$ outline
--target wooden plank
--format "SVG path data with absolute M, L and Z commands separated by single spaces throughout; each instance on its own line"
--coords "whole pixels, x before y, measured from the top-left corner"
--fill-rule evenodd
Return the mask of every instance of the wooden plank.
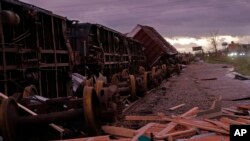
M 193 120 L 183 119 L 179 118 L 181 119 L 174 119 L 167 117 L 165 117 L 161 120 L 166 121 L 168 121 L 175 122 L 175 123 L 183 125 L 196 127 L 201 129 L 209 131 L 213 131 L 219 133 L 225 134 L 229 134 L 229 132 L 223 129 L 219 129 L 211 126 L 202 125 L 201 123 L 192 121 Z M 191 111 L 190 113 L 192 113 Z M 141 117 L 143 117 L 142 115 Z
M 221 112 L 221 101 L 222 97 L 220 96 L 216 98 L 213 102 L 211 106 L 208 110 L 200 111 L 197 115 L 197 116 L 207 118 L 213 117 L 217 115 Z
M 198 109 L 200 108 L 197 107 L 195 107 L 191 109 L 180 116 L 180 117 L 184 117 L 196 115 L 198 113 Z
M 167 134 L 160 136 L 155 136 L 155 139 L 160 140 L 165 139 L 171 137 L 174 139 L 179 138 L 184 138 L 192 136 L 196 134 L 197 130 L 196 128 L 191 128 L 183 131 L 179 131 Z
M 234 115 L 236 113 L 222 109 L 222 111 L 221 109 L 222 113 L 229 115 Z
M 208 114 L 200 115 L 200 117 L 198 112 L 198 117 L 201 118 L 206 119 L 210 119 L 220 117 L 224 114 L 221 112 L 216 112 Z
M 237 118 L 236 121 L 243 122 L 247 124 L 250 124 L 250 120 L 245 119 L 241 118 Z
M 223 114 L 224 116 L 237 118 L 241 118 L 250 120 L 250 116 L 243 116 L 235 115 L 227 114 Z
M 145 133 L 148 129 L 155 125 L 158 125 L 155 123 L 149 123 L 145 126 L 144 126 L 136 131 L 136 135 L 130 140 L 133 141 L 137 141 L 139 137 Z
M 228 136 L 229 132 L 223 129 L 219 129 L 214 127 L 203 125 L 197 122 L 191 121 L 193 120 L 183 119 L 179 119 L 175 120 L 177 119 L 172 119 L 172 121 L 182 125 L 184 125 L 196 127 L 204 130 L 211 131 L 219 133 L 226 134 L 227 134 Z
M 80 138 L 72 139 L 60 140 L 63 141 L 110 141 L 110 139 L 108 135 L 104 135 L 106 136 L 100 136 L 92 137 Z
M 106 133 L 112 135 L 122 137 L 126 137 L 131 138 L 135 135 L 136 131 L 136 130 L 126 128 L 111 126 L 102 126 L 102 130 Z
M 184 104 L 180 104 L 170 108 L 168 109 L 172 111 L 182 107 L 186 105 L 183 103 Z
M 247 123 L 237 121 L 235 120 L 230 119 L 226 117 L 222 117 L 221 119 L 220 117 L 220 121 L 224 123 L 232 124 L 236 124 L 243 125 Z
M 164 136 L 162 135 L 166 134 L 176 127 L 177 123 L 171 122 L 166 126 L 168 127 L 165 128 L 156 135 L 157 136 Z M 198 111 L 198 107 L 195 107 L 193 108 L 181 115 L 179 116 L 181 117 L 185 117 L 189 116 L 196 115 Z
M 231 112 L 235 114 L 245 114 L 241 111 L 235 110 L 236 109 L 226 108 L 221 108 L 224 110 Z
M 230 125 L 228 124 L 223 123 L 218 121 L 207 119 L 205 119 L 203 120 L 211 123 L 215 125 L 228 131 L 230 130 Z
M 221 108 L 224 110 L 229 111 L 234 113 L 239 112 L 237 110 L 229 108 Z
M 250 105 L 241 105 L 237 106 L 237 108 L 242 109 L 250 110 Z

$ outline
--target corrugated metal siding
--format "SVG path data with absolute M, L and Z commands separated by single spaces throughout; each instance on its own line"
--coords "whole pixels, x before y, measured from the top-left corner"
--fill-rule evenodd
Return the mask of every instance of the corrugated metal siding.
M 164 53 L 169 54 L 177 53 L 176 49 L 163 38 L 154 28 L 147 26 L 137 25 L 140 26 L 140 30 L 135 34 L 133 38 L 141 42 L 145 48 L 144 52 L 147 58 L 148 65 L 151 66 L 152 66 L 155 61 Z
M 159 46 L 155 41 L 155 40 L 150 37 L 147 33 L 144 32 L 146 31 L 140 30 L 134 37 L 134 39 L 136 39 L 140 41 L 140 42 L 144 44 L 143 45 L 145 48 L 144 52 L 147 58 L 147 61 L 150 66 L 155 60 L 156 59 L 157 59 L 159 55 L 162 51 L 161 47 L 159 47 Z

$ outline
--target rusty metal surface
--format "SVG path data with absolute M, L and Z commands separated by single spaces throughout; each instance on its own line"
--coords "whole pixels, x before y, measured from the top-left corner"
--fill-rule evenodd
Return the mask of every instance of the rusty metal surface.
M 177 52 L 177 50 L 160 35 L 154 28 L 147 26 L 142 25 L 138 25 L 126 36 L 131 37 L 141 42 L 143 45 L 145 49 L 144 52 L 147 58 L 147 61 L 150 67 L 152 67 L 155 63 L 161 56 L 165 54 L 168 55 L 176 54 Z
M 71 47 L 67 45 L 66 28 L 67 20 L 57 15 L 55 15 L 51 12 L 19 1 L 7 1 L 5 0 L 1 2 L 1 21 L 6 21 L 0 25 L 2 27 L 1 32 L 1 38 L 0 42 L 1 46 L 0 52 L 1 56 L 0 63 L 0 91 L 8 95 L 12 95 L 18 93 L 23 93 L 26 86 L 34 85 L 38 91 L 38 94 L 47 97 L 60 97 L 70 95 L 70 82 L 68 78 L 68 73 L 70 73 L 71 64 L 70 63 L 69 52 L 71 51 Z
M 145 63 L 145 58 L 143 54 L 142 47 L 141 43 L 135 40 L 128 38 L 124 35 L 114 30 L 99 24 L 83 23 L 75 23 L 73 22 L 70 28 L 70 40 L 72 45 L 74 49 L 74 54 L 79 58 L 77 59 L 82 61 L 75 62 L 75 68 L 80 74 L 87 75 L 97 74 L 101 72 L 110 79 L 113 74 L 120 72 L 125 68 L 129 68 L 130 72 L 134 73 L 137 68 Z M 80 66 L 86 66 L 84 68 Z

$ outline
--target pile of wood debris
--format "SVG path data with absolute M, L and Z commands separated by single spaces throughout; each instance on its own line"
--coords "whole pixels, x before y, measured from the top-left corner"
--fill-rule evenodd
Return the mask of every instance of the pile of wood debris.
M 229 141 L 229 137 L 230 125 L 234 124 L 239 125 L 250 124 L 250 117 L 249 115 L 250 105 L 244 105 L 231 108 L 222 108 L 221 111 L 202 115 L 199 115 L 199 110 L 197 106 L 180 115 L 176 116 L 168 116 L 163 114 L 159 114 L 155 116 L 125 116 L 124 120 L 131 121 L 148 121 L 148 124 L 136 130 L 122 127 L 108 126 L 103 126 L 102 128 L 106 135 L 88 138 L 74 139 L 70 141 L 83 141 L 87 140 L 96 141 L 107 141 L 111 140 L 118 141 L 154 141 L 163 140 L 174 141 L 172 140 L 179 141 Z

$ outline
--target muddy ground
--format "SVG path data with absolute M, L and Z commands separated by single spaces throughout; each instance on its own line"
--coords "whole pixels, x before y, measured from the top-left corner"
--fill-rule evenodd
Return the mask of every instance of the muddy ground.
M 179 76 L 174 76 L 165 81 L 158 87 L 150 91 L 148 95 L 142 99 L 140 103 L 132 108 L 126 115 L 156 115 L 160 113 L 164 113 L 166 115 L 177 115 L 185 112 L 194 107 L 199 107 L 200 110 L 206 110 L 210 108 L 213 102 L 216 97 L 221 96 L 222 98 L 222 107 L 229 107 L 241 104 L 250 104 L 250 100 L 236 100 L 243 98 L 248 99 L 250 96 L 250 81 L 248 80 L 243 81 L 235 79 L 233 70 L 232 66 L 223 64 L 209 64 L 201 62 L 197 62 L 189 65 L 185 68 Z M 136 129 L 146 124 L 146 122 L 137 122 L 125 121 L 121 120 L 117 122 L 116 121 L 115 125 L 128 127 Z M 183 103 L 186 105 L 174 111 L 170 111 L 169 108 L 178 105 Z

